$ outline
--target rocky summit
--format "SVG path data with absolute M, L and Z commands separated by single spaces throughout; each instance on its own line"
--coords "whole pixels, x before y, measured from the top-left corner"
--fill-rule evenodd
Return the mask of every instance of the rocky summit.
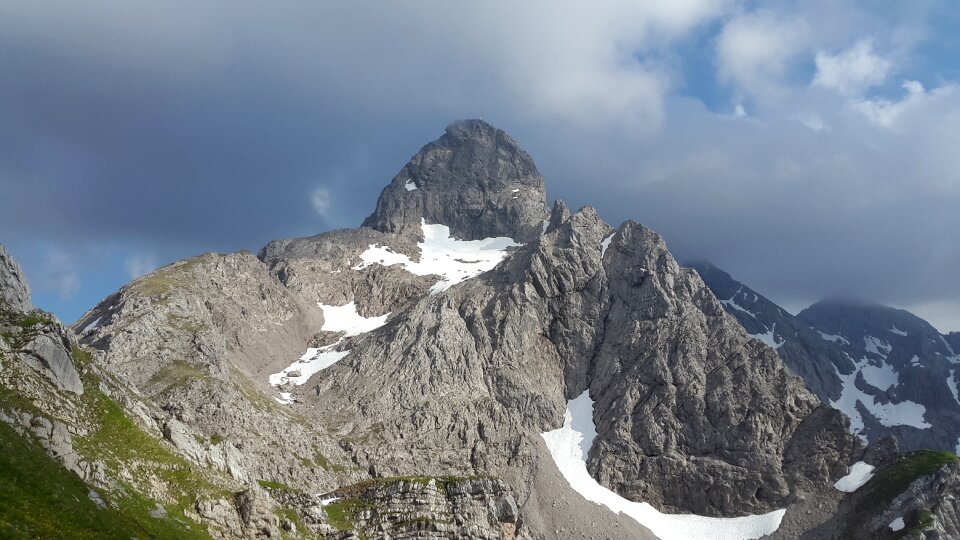
M 633 220 L 612 227 L 590 206 L 572 212 L 561 200 L 547 207 L 544 179 L 512 136 L 477 119 L 456 122 L 408 162 L 382 192 L 372 213 L 359 228 L 271 242 L 258 253 L 206 254 L 172 264 L 128 284 L 92 308 L 70 329 L 30 305 L 29 290 L 18 266 L 0 249 L 2 306 L 0 451 L 0 534 L 17 537 L 320 538 L 822 538 L 887 534 L 887 519 L 903 521 L 902 535 L 955 534 L 956 508 L 943 496 L 957 491 L 955 456 L 942 452 L 901 453 L 895 439 L 884 439 L 861 407 L 838 406 L 851 391 L 870 393 L 863 383 L 908 375 L 907 339 L 928 353 L 919 362 L 939 377 L 950 367 L 925 361 L 934 356 L 950 363 L 950 335 L 939 345 L 906 320 L 842 314 L 816 307 L 796 319 L 755 294 L 678 263 L 659 234 Z M 921 397 L 875 386 L 885 411 Z M 831 348 L 842 338 L 850 348 Z

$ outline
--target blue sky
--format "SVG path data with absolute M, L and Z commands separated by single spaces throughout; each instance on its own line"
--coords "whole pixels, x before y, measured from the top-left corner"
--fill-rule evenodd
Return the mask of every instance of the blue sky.
M 960 330 L 960 241 L 960 128 L 960 9 L 955 2 L 878 2 L 686 0 L 675 2 L 482 2 L 350 3 L 172 2 L 138 6 L 118 0 L 94 2 L 5 2 L 0 10 L 0 239 L 22 263 L 33 286 L 36 303 L 69 321 L 134 277 L 171 261 L 209 251 L 256 250 L 272 239 L 356 226 L 372 210 L 379 191 L 415 152 L 454 119 L 480 116 L 513 134 L 534 158 L 548 181 L 549 195 L 576 207 L 592 203 L 611 224 L 631 218 L 657 229 L 680 258 L 706 258 L 793 311 L 830 295 L 855 296 L 913 310 L 943 330 Z

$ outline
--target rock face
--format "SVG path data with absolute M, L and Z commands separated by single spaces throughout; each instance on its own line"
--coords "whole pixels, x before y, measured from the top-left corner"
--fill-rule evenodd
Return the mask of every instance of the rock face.
M 83 387 L 70 355 L 72 336 L 55 316 L 32 307 L 29 286 L 18 264 L 6 251 L 0 243 L 0 337 L 0 352 L 7 351 L 12 356 L 42 372 L 61 389 L 78 394 L 83 393 Z
M 447 225 L 454 237 L 463 240 L 476 240 L 493 237 L 509 237 L 519 242 L 527 242 L 539 236 L 547 212 L 544 181 L 529 155 L 523 151 L 510 135 L 480 120 L 465 120 L 451 124 L 441 138 L 425 146 L 400 172 L 382 192 L 375 211 L 362 224 L 380 231 L 419 237 L 421 220 L 429 224 Z
M 516 538 L 527 538 L 526 532 L 517 533 L 518 509 L 510 487 L 498 480 L 489 479 L 410 477 L 380 479 L 342 488 L 324 496 L 327 500 L 325 525 L 317 528 L 327 539 L 352 538 L 356 535 L 369 538 L 466 538 L 488 540 L 512 540 Z
M 775 349 L 791 371 L 801 376 L 809 389 L 825 402 L 838 399 L 841 392 L 841 381 L 834 366 L 852 366 L 850 360 L 830 341 L 823 339 L 815 330 L 748 286 L 733 279 L 729 274 L 707 262 L 696 262 L 689 265 L 700 274 L 706 284 L 722 303 L 725 310 L 736 318 L 750 336 Z
M 4 246 L 0 243 L 0 308 L 6 303 L 6 309 L 23 312 L 32 310 L 31 295 L 29 286 L 18 263 L 9 255 Z
M 834 300 L 819 302 L 794 317 L 764 297 L 710 264 L 694 265 L 730 314 L 735 316 L 753 337 L 775 347 L 787 365 L 804 379 L 808 387 L 824 401 L 843 411 L 851 417 L 853 430 L 871 442 L 895 435 L 906 450 L 932 448 L 953 451 L 960 445 L 960 400 L 958 394 L 960 354 L 953 344 L 956 334 L 942 335 L 927 322 L 906 311 L 868 303 Z

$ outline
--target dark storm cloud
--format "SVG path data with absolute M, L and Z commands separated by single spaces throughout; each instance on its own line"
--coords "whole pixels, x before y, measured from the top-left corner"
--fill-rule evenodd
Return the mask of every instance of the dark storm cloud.
M 54 262 L 68 259 L 82 267 L 106 244 L 133 254 L 125 263 L 131 270 L 209 250 L 256 249 L 270 239 L 357 225 L 370 210 L 380 189 L 416 150 L 455 118 L 480 116 L 516 135 L 547 176 L 549 193 L 575 205 L 594 204 L 611 223 L 633 218 L 659 230 L 680 257 L 706 257 L 771 297 L 795 307 L 829 294 L 860 296 L 907 307 L 937 306 L 936 323 L 960 328 L 960 296 L 958 231 L 960 94 L 952 81 L 941 79 L 935 61 L 913 62 L 916 49 L 929 51 L 940 35 L 931 21 L 943 5 L 877 10 L 852 5 L 768 3 L 754 10 L 729 2 L 691 0 L 664 7 L 612 1 L 587 10 L 563 3 L 416 5 L 209 3 L 130 4 L 6 3 L 0 12 L 0 237 L 51 250 L 51 275 L 61 275 Z M 684 79 L 685 66 L 705 66 L 715 73 Z M 829 14 L 850 24 L 815 24 Z M 910 72 L 911 63 L 926 65 L 924 72 Z

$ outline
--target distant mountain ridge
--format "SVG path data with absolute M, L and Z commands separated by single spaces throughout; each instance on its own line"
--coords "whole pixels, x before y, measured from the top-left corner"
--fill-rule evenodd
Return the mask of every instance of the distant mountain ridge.
M 960 333 L 941 334 L 929 323 L 907 311 L 862 301 L 831 299 L 818 302 L 794 316 L 709 263 L 694 263 L 695 267 L 727 310 L 755 337 L 775 347 L 790 369 L 802 377 L 813 392 L 851 418 L 853 430 L 871 441 L 894 435 L 906 449 L 933 448 L 952 451 L 960 450 L 960 400 L 957 395 L 960 378 L 960 349 L 954 346 Z

